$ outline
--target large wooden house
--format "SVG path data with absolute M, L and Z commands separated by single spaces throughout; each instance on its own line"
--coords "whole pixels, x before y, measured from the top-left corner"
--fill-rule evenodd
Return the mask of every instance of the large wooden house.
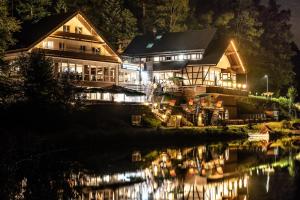
M 119 85 L 119 78 L 122 74 L 126 74 L 126 70 L 120 67 L 122 62 L 121 58 L 88 19 L 84 14 L 78 11 L 78 12 L 67 13 L 55 15 L 44 18 L 40 21 L 34 24 L 30 23 L 24 23 L 20 32 L 15 35 L 17 43 L 5 52 L 5 59 L 9 61 L 13 61 L 23 54 L 38 51 L 42 52 L 53 60 L 54 64 L 54 72 L 58 78 L 63 74 L 72 74 L 72 78 L 82 87 L 104 87 L 116 84 Z M 89 93 L 88 98 L 92 99 L 109 100 L 110 95 L 97 93 Z
M 132 41 L 123 53 L 123 68 L 130 66 L 135 66 L 140 68 L 140 84 L 147 85 L 150 83 L 158 85 L 162 88 L 163 92 L 172 92 L 182 95 L 187 99 L 194 99 L 200 96 L 210 96 L 216 103 L 220 100 L 229 112 L 231 118 L 236 118 L 237 112 L 234 97 L 247 95 L 247 72 L 241 58 L 234 40 L 219 35 L 216 29 L 206 29 L 194 31 L 167 33 L 162 34 L 154 33 L 138 36 Z

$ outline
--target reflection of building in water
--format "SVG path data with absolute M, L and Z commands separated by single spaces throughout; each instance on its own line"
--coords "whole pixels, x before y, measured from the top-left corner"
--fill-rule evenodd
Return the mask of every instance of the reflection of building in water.
M 157 153 L 152 152 L 147 155 L 147 159 L 148 167 L 142 170 L 130 173 L 123 173 L 103 176 L 79 175 L 73 176 L 75 186 L 79 186 L 82 190 L 79 200 L 94 200 L 143 199 L 194 199 L 213 200 L 237 198 L 247 199 L 247 188 L 248 176 L 243 173 L 237 173 L 236 171 L 224 170 L 227 162 L 230 166 L 230 163 L 236 161 L 236 156 L 231 156 L 232 151 L 225 147 L 216 147 L 200 146 L 195 148 L 169 149 Z M 136 151 L 132 154 L 136 157 Z
M 242 199 L 247 199 L 247 192 L 248 176 L 245 175 L 231 178 L 227 178 L 213 182 L 207 183 L 197 183 L 197 179 L 195 176 L 195 182 L 193 183 L 186 181 L 182 182 L 176 179 L 165 180 L 161 182 L 156 182 L 150 179 L 148 179 L 144 182 L 131 185 L 127 186 L 113 186 L 106 188 L 89 187 L 85 187 L 82 191 L 82 193 L 79 198 L 81 200 L 119 200 L 123 199 L 138 200 L 156 199 L 154 200 L 166 199 L 170 200 L 177 199 L 193 199 L 214 200 L 231 199 L 235 198 Z

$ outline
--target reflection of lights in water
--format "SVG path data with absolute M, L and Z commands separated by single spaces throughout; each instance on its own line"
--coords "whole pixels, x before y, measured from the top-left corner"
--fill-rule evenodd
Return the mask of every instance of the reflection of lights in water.
M 158 174 L 158 166 L 156 165 L 155 164 L 153 168 L 154 172 L 154 176 L 157 176 Z
M 248 179 L 249 177 L 245 175 L 244 180 L 244 187 L 247 187 L 248 183 Z
M 239 188 L 242 188 L 243 186 L 243 182 L 241 178 L 239 181 Z
M 177 160 L 181 160 L 182 159 L 182 155 L 180 149 L 177 154 Z
M 269 191 L 269 184 L 270 178 L 270 174 L 268 172 L 267 176 L 266 189 L 267 194 Z
M 229 153 L 229 149 L 228 147 L 225 151 L 225 159 L 226 161 L 229 160 L 229 156 L 230 152 Z

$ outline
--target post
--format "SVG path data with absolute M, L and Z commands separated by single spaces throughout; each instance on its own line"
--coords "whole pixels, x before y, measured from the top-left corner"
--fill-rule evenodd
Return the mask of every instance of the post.
M 267 78 L 267 94 L 269 91 L 269 86 L 268 75 Z

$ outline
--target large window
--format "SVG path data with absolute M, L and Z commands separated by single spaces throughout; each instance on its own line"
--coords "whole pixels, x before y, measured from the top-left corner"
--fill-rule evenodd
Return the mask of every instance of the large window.
M 54 47 L 54 42 L 52 41 L 43 41 L 43 48 L 48 49 L 53 49 Z

